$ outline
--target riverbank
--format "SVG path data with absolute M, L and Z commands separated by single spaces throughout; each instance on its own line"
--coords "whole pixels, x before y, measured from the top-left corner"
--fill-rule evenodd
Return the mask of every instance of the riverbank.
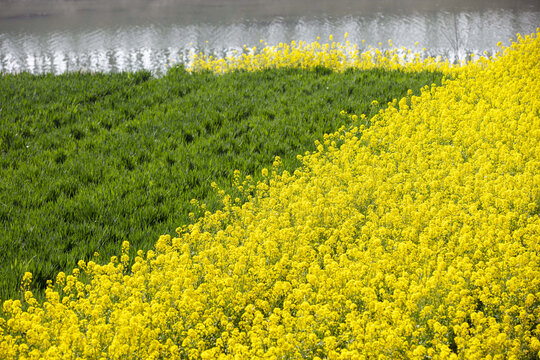
M 248 185 L 233 171 L 235 190 L 218 192 L 224 208 L 207 212 L 194 223 L 177 229 L 175 236 L 161 235 L 152 250 L 139 252 L 131 261 L 131 242 L 123 240 L 121 252 L 106 265 L 81 260 L 71 274 L 60 272 L 46 292 L 47 302 L 40 304 L 29 289 L 34 275 L 24 274 L 22 299 L 4 301 L 0 321 L 0 358 L 193 358 L 197 359 L 272 358 L 349 359 L 353 358 L 444 359 L 536 359 L 540 351 L 540 186 L 538 174 L 540 139 L 539 96 L 540 31 L 530 36 L 520 37 L 500 58 L 469 68 L 454 79 L 444 79 L 441 86 L 424 86 L 418 95 L 412 91 L 380 110 L 376 101 L 365 105 L 372 110 L 369 117 L 342 111 L 339 116 L 351 122 L 315 141 L 316 148 L 296 157 L 302 163 L 293 173 L 283 169 L 282 159 L 275 157 L 271 167 L 261 169 L 261 181 Z M 317 80 L 335 74 L 318 67 Z M 317 97 L 317 109 L 325 109 L 325 98 Z M 302 82 L 295 71 L 291 86 Z M 271 132 L 263 136 L 265 143 L 273 139 Z M 246 196 L 245 201 L 233 199 L 237 194 Z M 235 87 L 224 88 L 229 95 Z

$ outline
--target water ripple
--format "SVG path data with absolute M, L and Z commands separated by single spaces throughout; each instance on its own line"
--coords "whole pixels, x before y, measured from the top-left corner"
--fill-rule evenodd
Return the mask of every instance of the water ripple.
M 358 44 L 360 49 L 368 45 L 387 47 L 387 40 L 392 38 L 394 46 L 403 46 L 414 49 L 416 41 L 428 50 L 429 55 L 446 57 L 453 61 L 464 59 L 472 53 L 494 53 L 497 41 L 505 43 L 519 32 L 523 34 L 534 32 L 540 21 L 540 11 L 514 11 L 495 9 L 483 11 L 454 12 L 450 11 L 394 13 L 375 12 L 363 15 L 329 16 L 299 16 L 294 18 L 277 16 L 259 21 L 241 20 L 229 23 L 171 24 L 123 25 L 74 31 L 30 32 L 32 31 L 0 33 L 0 72 L 13 72 L 28 71 L 33 73 L 77 71 L 96 71 L 113 72 L 146 69 L 158 74 L 163 73 L 170 61 L 186 61 L 193 52 L 203 52 L 220 56 L 229 56 L 243 47 L 261 46 L 260 38 L 271 45 L 298 40 L 313 42 L 319 35 L 322 42 L 327 41 L 329 35 L 333 34 L 336 41 L 344 41 L 343 34 L 348 33 L 350 42 Z

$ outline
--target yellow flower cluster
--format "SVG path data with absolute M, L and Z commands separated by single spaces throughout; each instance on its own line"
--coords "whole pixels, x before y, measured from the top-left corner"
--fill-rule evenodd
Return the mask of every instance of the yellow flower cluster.
M 436 359 L 532 359 L 540 356 L 540 66 L 540 32 L 519 39 L 499 58 L 446 82 L 440 87 L 424 88 L 420 96 L 410 94 L 370 119 L 371 125 L 340 129 L 317 142 L 318 150 L 299 156 L 303 166 L 292 174 L 280 169 L 279 157 L 271 170 L 264 170 L 265 181 L 254 184 L 234 173 L 239 189 L 256 194 L 243 203 L 222 193 L 224 210 L 208 213 L 193 224 L 177 230 L 177 237 L 160 236 L 154 251 L 140 252 L 129 269 L 129 242 L 123 244 L 121 256 L 104 265 L 83 261 L 71 275 L 60 273 L 46 292 L 47 301 L 40 305 L 26 289 L 21 300 L 4 300 L 0 322 L 0 359 Z M 32 279 L 29 273 L 23 281 L 23 288 Z
M 458 72 L 466 65 L 464 61 L 454 64 L 440 57 L 425 56 L 425 49 L 418 51 L 413 51 L 404 47 L 394 47 L 390 39 L 388 43 L 389 49 L 383 50 L 369 46 L 363 51 L 359 50 L 357 44 L 351 44 L 348 39 L 343 43 L 332 41 L 334 37 L 330 36 L 331 43 L 322 44 L 317 41 L 310 43 L 303 41 L 287 43 L 280 43 L 276 46 L 269 46 L 266 42 L 262 49 L 244 47 L 241 54 L 235 53 L 224 58 L 213 55 L 195 54 L 191 60 L 190 70 L 195 72 L 204 71 L 210 71 L 218 73 L 224 73 L 234 70 L 242 70 L 251 71 L 269 68 L 293 67 L 298 68 L 311 68 L 322 66 L 337 71 L 342 71 L 352 68 L 365 70 L 376 68 L 382 68 L 390 70 L 400 70 L 409 72 L 435 70 L 450 74 Z M 474 53 L 469 64 L 469 71 L 473 64 L 481 65 L 494 58 L 479 57 L 475 60 Z M 499 56 L 502 52 L 498 52 L 495 57 Z M 346 39 L 348 34 L 344 34 Z

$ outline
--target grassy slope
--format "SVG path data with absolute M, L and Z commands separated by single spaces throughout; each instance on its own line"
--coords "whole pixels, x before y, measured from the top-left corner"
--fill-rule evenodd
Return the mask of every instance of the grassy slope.
M 59 271 L 69 271 L 79 259 L 89 259 L 96 250 L 104 260 L 119 253 L 121 240 L 129 240 L 133 250 L 151 248 L 160 234 L 173 233 L 176 228 L 189 222 L 188 212 L 195 211 L 189 202 L 193 197 L 205 202 L 211 210 L 219 206 L 209 184 L 213 181 L 230 192 L 233 169 L 239 169 L 245 174 L 259 174 L 262 168 L 270 166 L 275 155 L 282 157 L 285 169 L 292 170 L 296 167 L 296 155 L 312 149 L 314 140 L 344 124 L 347 118 L 339 115 L 339 111 L 369 115 L 380 110 L 370 104 L 375 98 L 381 105 L 403 96 L 409 88 L 418 93 L 422 86 L 440 82 L 442 75 L 437 73 L 407 74 L 377 70 L 334 73 L 321 68 L 309 71 L 291 69 L 239 72 L 218 76 L 208 73 L 190 75 L 181 68 L 174 68 L 164 78 L 154 79 L 146 72 L 118 74 L 4 75 L 0 80 L 0 299 L 19 297 L 18 285 L 25 270 L 34 273 L 33 287 L 38 291 Z

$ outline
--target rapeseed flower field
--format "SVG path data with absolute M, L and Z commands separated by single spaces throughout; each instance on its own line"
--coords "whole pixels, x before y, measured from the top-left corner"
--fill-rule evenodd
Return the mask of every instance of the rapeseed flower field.
M 281 170 L 279 157 L 271 169 L 263 169 L 264 181 L 255 183 L 235 172 L 237 187 L 249 198 L 244 203 L 217 189 L 225 206 L 222 211 L 209 212 L 192 224 L 178 229 L 176 236 L 161 235 L 154 250 L 138 254 L 130 268 L 129 241 L 123 243 L 122 253 L 105 265 L 81 261 L 72 274 L 59 273 L 46 292 L 47 301 L 40 305 L 27 288 L 33 276 L 27 272 L 21 284 L 23 299 L 4 301 L 0 329 L 0 358 L 11 359 L 303 359 L 536 359 L 540 354 L 540 69 L 540 31 L 530 36 L 520 37 L 498 57 L 459 67 L 440 87 L 425 87 L 420 95 L 396 100 L 369 120 L 358 114 L 341 114 L 368 124 L 342 128 L 320 140 L 316 151 L 301 155 L 302 167 L 291 173 Z

